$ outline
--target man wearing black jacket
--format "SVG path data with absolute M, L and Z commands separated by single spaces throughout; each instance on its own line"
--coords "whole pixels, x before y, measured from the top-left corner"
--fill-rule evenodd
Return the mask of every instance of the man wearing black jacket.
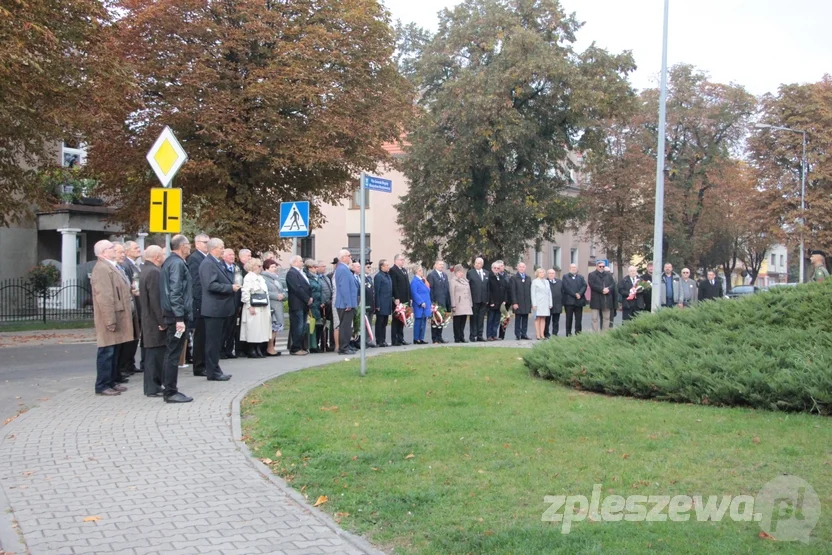
M 450 286 L 448 276 L 444 273 L 445 265 L 444 261 L 436 260 L 434 267 L 434 271 L 430 272 L 427 276 L 428 283 L 430 287 L 430 292 L 431 302 L 436 305 L 443 308 L 447 311 L 451 310 Z M 443 329 L 431 327 L 432 343 L 446 343 L 442 337 Z
M 544 337 L 548 338 L 550 335 L 557 336 L 559 333 L 559 322 L 563 306 L 563 281 L 557 278 L 557 273 L 555 269 L 549 269 L 547 272 L 547 281 L 549 282 L 552 299 L 552 306 L 550 310 L 550 316 L 546 318 L 546 325 Z M 550 322 L 551 324 L 551 335 L 550 332 Z
M 707 279 L 700 281 L 699 286 L 699 291 L 698 300 L 719 299 L 723 297 L 723 290 L 722 281 L 718 278 L 713 270 L 709 270 L 707 273 Z
M 592 328 L 594 332 L 605 331 L 609 329 L 616 302 L 616 293 L 615 282 L 611 274 L 605 270 L 606 265 L 606 261 L 602 260 L 598 260 L 596 270 L 590 273 L 587 280 L 591 293 L 590 304 L 592 319 Z
M 487 301 L 488 313 L 486 335 L 488 341 L 496 341 L 500 330 L 501 314 L 501 307 L 507 302 L 507 289 L 508 283 L 501 271 L 500 261 L 495 261 L 491 267 L 492 270 L 488 277 L 487 290 Z
M 409 303 L 411 299 L 410 292 L 410 284 L 407 272 L 404 268 L 404 256 L 398 253 L 394 259 L 394 264 L 389 273 L 392 281 L 393 301 L 394 304 L 391 327 L 391 342 L 393 346 L 410 345 L 404 339 L 404 324 L 395 315 L 395 309 L 400 304 Z
M 565 334 L 568 338 L 572 333 L 573 321 L 574 319 L 574 331 L 575 335 L 582 333 L 582 326 L 583 308 L 585 305 L 585 300 L 584 296 L 587 288 L 587 284 L 583 276 L 578 274 L 578 269 L 576 264 L 570 264 L 570 270 L 563 280 L 563 302 L 566 315 L 565 321 L 566 325 L 566 332 Z
M 483 258 L 476 258 L 473 268 L 467 272 L 467 277 L 471 290 L 473 307 L 473 314 L 469 319 L 469 340 L 472 342 L 477 341 L 484 342 L 483 329 L 484 319 L 488 310 L 488 289 L 489 275 L 488 271 L 483 268 L 484 262 Z
M 525 273 L 526 267 L 525 263 L 519 262 L 517 266 L 517 272 L 511 279 L 510 285 L 512 307 L 515 314 L 515 336 L 517 340 L 529 340 L 527 333 L 529 315 L 532 311 L 531 290 L 532 277 Z
M 311 285 L 308 278 L 303 271 L 304 262 L 301 256 L 295 255 L 290 258 L 290 268 L 286 275 L 286 279 L 288 294 L 288 301 L 290 317 L 290 327 L 291 339 L 290 354 L 298 356 L 309 354 L 303 347 L 309 308 L 313 302 Z
M 181 393 L 177 390 L 178 374 L 178 366 L 181 352 L 187 339 L 186 331 L 188 323 L 193 317 L 193 298 L 191 276 L 185 261 L 190 252 L 190 243 L 185 235 L 174 235 L 170 241 L 171 254 L 164 262 L 161 269 L 161 300 L 164 322 L 166 326 L 166 346 L 163 365 L 164 400 L 168 403 L 183 403 L 192 401 L 192 398 Z
M 202 296 L 202 287 L 199 272 L 199 267 L 207 255 L 209 237 L 205 234 L 198 234 L 194 240 L 196 249 L 188 257 L 186 261 L 192 282 L 194 319 L 191 360 L 193 364 L 193 376 L 205 376 L 205 321 L 201 314 Z

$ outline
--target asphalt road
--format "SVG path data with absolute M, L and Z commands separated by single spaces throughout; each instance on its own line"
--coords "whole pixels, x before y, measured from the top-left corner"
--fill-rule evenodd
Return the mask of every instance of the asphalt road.
M 95 366 L 96 348 L 94 342 L 80 344 L 66 344 L 8 347 L 0 349 L 0 423 L 68 389 L 79 387 L 88 387 L 92 392 L 95 379 Z M 585 332 L 591 331 L 591 319 L 589 313 L 584 313 L 583 328 Z M 127 386 L 142 387 L 142 375 L 136 375 Z M 453 339 L 453 333 L 450 324 L 444 331 L 443 336 L 446 341 Z M 405 339 L 410 342 L 412 338 L 412 328 L 405 329 Z M 507 337 L 513 340 L 513 321 L 509 326 Z M 564 334 L 564 317 L 562 315 L 560 336 Z M 529 334 L 534 335 L 533 325 L 530 321 Z M 620 312 L 615 320 L 615 325 L 620 325 Z M 430 330 L 426 331 L 426 340 L 430 342 Z M 284 345 L 286 340 L 278 341 Z

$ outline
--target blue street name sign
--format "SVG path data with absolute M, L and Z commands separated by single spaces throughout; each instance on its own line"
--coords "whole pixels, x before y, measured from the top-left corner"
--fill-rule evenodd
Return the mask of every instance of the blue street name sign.
M 388 193 L 392 193 L 392 181 L 387 179 L 366 175 L 365 178 L 365 188 L 370 190 Z

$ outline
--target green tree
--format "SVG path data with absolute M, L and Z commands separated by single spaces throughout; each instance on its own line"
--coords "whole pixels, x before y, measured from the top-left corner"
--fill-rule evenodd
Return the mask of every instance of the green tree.
M 362 170 L 371 170 L 389 159 L 382 143 L 398 140 L 411 105 L 410 89 L 392 61 L 395 39 L 388 14 L 376 0 L 343 0 L 338 2 L 249 0 L 209 2 L 201 0 L 122 0 L 119 30 L 109 49 L 133 69 L 135 87 L 126 91 L 100 91 L 103 109 L 99 117 L 99 132 L 91 140 L 90 165 L 102 181 L 102 192 L 120 208 L 117 217 L 132 231 L 147 224 L 149 187 L 156 185 L 144 157 L 164 124 L 172 127 L 189 157 L 173 184 L 183 188 L 185 208 L 198 205 L 203 222 L 230 244 L 262 251 L 278 246 L 279 202 L 304 199 L 313 201 L 312 226 L 322 223 L 318 207 L 325 202 L 337 202 L 351 192 L 351 179 Z
M 438 32 L 422 50 L 414 71 L 421 110 L 416 118 L 403 168 L 411 188 L 398 207 L 398 222 L 403 231 L 406 248 L 411 259 L 430 260 L 440 253 L 449 260 L 462 261 L 480 255 L 487 259 L 504 258 L 511 263 L 519 258 L 527 246 L 553 237 L 576 212 L 576 201 L 563 192 L 573 181 L 569 173 L 576 167 L 569 155 L 597 145 L 603 134 L 603 121 L 616 115 L 623 100 L 634 95 L 625 77 L 634 67 L 631 54 L 612 55 L 594 45 L 579 53 L 574 48 L 575 34 L 581 26 L 573 16 L 566 16 L 557 0 L 467 0 L 452 10 L 441 11 Z
M 110 15 L 99 0 L 0 0 L 0 195 L 3 199 L 0 209 L 0 224 L 7 225 L 27 216 L 32 206 L 54 201 L 54 191 L 38 186 L 40 168 L 58 164 L 57 146 L 62 140 L 83 136 L 88 115 L 97 109 L 93 92 L 95 86 L 117 86 L 123 76 L 118 60 L 98 55 L 112 28 Z

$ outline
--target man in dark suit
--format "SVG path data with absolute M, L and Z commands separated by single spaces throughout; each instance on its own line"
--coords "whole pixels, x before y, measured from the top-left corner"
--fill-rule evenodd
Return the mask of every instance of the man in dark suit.
M 225 332 L 221 354 L 221 358 L 233 359 L 243 354 L 239 351 L 235 351 L 237 344 L 239 333 L 238 319 L 240 319 L 241 297 L 241 290 L 237 289 L 234 295 L 234 300 L 235 312 L 228 317 L 228 321 L 225 327 Z M 242 274 L 240 269 L 235 263 L 235 254 L 232 248 L 224 248 L 222 254 L 222 259 L 226 274 L 228 275 L 233 283 L 241 287 L 243 282 Z
M 472 342 L 477 341 L 484 342 L 483 329 L 484 319 L 488 310 L 488 288 L 489 272 L 483 268 L 484 262 L 482 258 L 476 258 L 474 265 L 467 273 L 467 277 L 471 290 L 473 307 L 472 308 L 473 314 L 469 319 L 469 340 Z
M 142 321 L 141 327 L 145 366 L 144 377 L 144 394 L 150 397 L 162 396 L 162 386 L 163 366 L 166 344 L 166 329 L 161 302 L 160 275 L 160 269 L 165 257 L 163 249 L 155 245 L 150 245 L 145 251 L 145 262 L 140 283 L 140 301 Z
M 703 280 L 699 283 L 699 292 L 698 299 L 701 301 L 711 299 L 719 299 L 723 297 L 723 287 L 721 279 L 717 276 L 713 270 L 709 270 L 707 273 L 707 279 Z
M 395 308 L 400 304 L 409 303 L 411 299 L 410 286 L 409 280 L 407 272 L 404 268 L 404 256 L 398 253 L 394 259 L 394 264 L 389 271 L 392 280 L 393 302 L 394 303 L 391 328 L 391 342 L 393 346 L 406 345 L 410 345 L 404 339 L 404 323 L 395 316 Z
M 488 314 L 486 335 L 488 341 L 496 341 L 500 330 L 501 314 L 501 308 L 506 302 L 508 284 L 501 271 L 500 261 L 496 261 L 491 265 L 492 270 L 488 277 L 487 288 L 487 300 Z
M 653 278 L 654 265 L 653 262 L 649 262 L 646 267 L 646 271 L 640 278 L 641 280 L 649 282 L 652 284 Z M 645 310 L 652 311 L 652 289 L 647 289 L 649 290 L 644 291 L 643 295 L 645 307 Z
M 233 282 L 233 274 L 229 274 L 226 265 L 220 258 L 224 249 L 224 242 L 217 238 L 211 238 L 207 245 L 209 253 L 200 265 L 199 273 L 202 289 L 201 314 L 204 319 L 205 329 L 205 373 L 208 381 L 225 381 L 231 378 L 231 374 L 224 374 L 219 366 L 220 350 L 227 332 L 227 327 L 230 322 L 229 318 L 236 314 L 235 295 L 241 286 Z
M 584 296 L 587 288 L 587 284 L 583 276 L 578 274 L 578 269 L 576 264 L 570 264 L 570 270 L 563 280 L 563 302 L 566 315 L 565 319 L 566 329 L 565 335 L 568 337 L 572 334 L 572 324 L 574 319 L 574 331 L 575 335 L 582 333 L 582 326 L 583 308 L 585 305 L 585 300 Z
M 443 308 L 447 311 L 451 310 L 450 288 L 448 278 L 444 271 L 445 267 L 444 261 L 437 260 L 434 265 L 434 270 L 428 274 L 427 278 L 430 288 L 431 303 Z M 431 327 L 432 343 L 446 343 L 442 337 L 443 329 Z
M 351 345 L 354 315 L 358 306 L 359 284 L 350 268 L 351 256 L 349 250 L 343 249 L 339 252 L 338 263 L 335 270 L 334 279 L 336 294 L 335 308 L 338 314 L 339 322 L 338 332 L 339 336 L 339 354 L 353 354 L 357 351 Z
M 637 270 L 633 265 L 628 268 L 628 275 L 623 278 L 618 284 L 618 293 L 622 300 L 622 320 L 627 321 L 634 317 L 638 312 L 643 311 L 645 307 L 644 298 L 644 292 L 632 294 L 634 298 L 630 299 L 632 289 L 638 286 L 639 281 Z
M 193 318 L 193 298 L 191 277 L 185 261 L 190 252 L 190 243 L 184 235 L 178 234 L 172 237 L 170 241 L 171 254 L 162 265 L 160 286 L 162 307 L 166 328 L 166 345 L 163 375 L 164 390 L 163 394 L 165 403 L 183 403 L 190 402 L 194 399 L 178 391 L 178 371 L 180 356 L 188 337 L 186 333 L 188 324 Z
M 547 281 L 549 282 L 552 299 L 552 307 L 550 310 L 550 316 L 546 318 L 545 337 L 556 336 L 559 334 L 559 322 L 563 305 L 563 282 L 557 278 L 557 272 L 554 268 L 547 271 Z M 551 335 L 550 332 L 550 322 L 551 324 Z
M 119 350 L 119 356 L 117 366 L 117 379 L 118 383 L 125 383 L 129 381 L 127 377 L 139 371 L 135 365 L 135 356 L 139 340 L 140 326 L 138 319 L 137 307 L 138 303 L 138 288 L 133 286 L 133 272 L 128 273 L 128 268 L 126 250 L 126 245 L 122 243 L 114 243 L 114 251 L 116 266 L 119 275 L 127 284 L 131 292 L 130 298 L 131 316 L 133 322 L 134 338 L 122 344 Z
M 186 262 L 192 280 L 194 323 L 192 343 L 192 350 L 193 376 L 205 376 L 205 322 L 201 314 L 202 294 L 202 287 L 199 272 L 199 268 L 203 260 L 207 257 L 209 237 L 205 234 L 199 234 L 194 238 L 195 250 L 188 257 Z
M 598 260 L 596 264 L 596 270 L 589 274 L 587 280 L 591 293 L 590 303 L 592 328 L 595 332 L 608 330 L 609 328 L 616 302 L 615 297 L 616 292 L 614 279 L 611 274 L 606 271 L 606 260 Z
M 141 342 L 141 309 L 139 299 L 139 285 L 142 267 L 142 254 L 141 247 L 134 241 L 128 241 L 124 243 L 125 257 L 122 266 L 131 284 L 136 315 L 136 319 L 139 325 L 137 329 L 137 339 L 126 346 L 130 352 L 126 354 L 127 362 L 126 369 L 131 373 L 144 371 L 144 352 L 138 348 Z M 140 363 L 137 370 L 135 363 L 135 354 L 140 351 Z
M 388 322 L 390 316 L 392 312 L 393 303 L 392 290 L 392 281 L 389 273 L 390 269 L 390 265 L 387 260 L 383 259 L 379 261 L 379 270 L 375 275 L 373 279 L 375 292 L 375 308 L 376 316 L 375 327 L 376 343 L 378 347 L 387 347 L 386 337 Z
M 295 255 L 290 258 L 290 268 L 286 275 L 290 321 L 291 344 L 290 355 L 303 356 L 309 352 L 303 349 L 303 345 L 309 309 L 313 301 L 311 285 L 308 278 L 303 271 L 304 264 L 302 256 Z M 339 289 L 337 295 L 342 295 Z
M 511 279 L 511 294 L 512 306 L 515 316 L 515 336 L 517 340 L 529 340 L 527 333 L 529 315 L 532 311 L 531 292 L 531 286 L 532 278 L 525 273 L 526 269 L 525 263 L 521 262 L 517 264 L 517 273 Z

